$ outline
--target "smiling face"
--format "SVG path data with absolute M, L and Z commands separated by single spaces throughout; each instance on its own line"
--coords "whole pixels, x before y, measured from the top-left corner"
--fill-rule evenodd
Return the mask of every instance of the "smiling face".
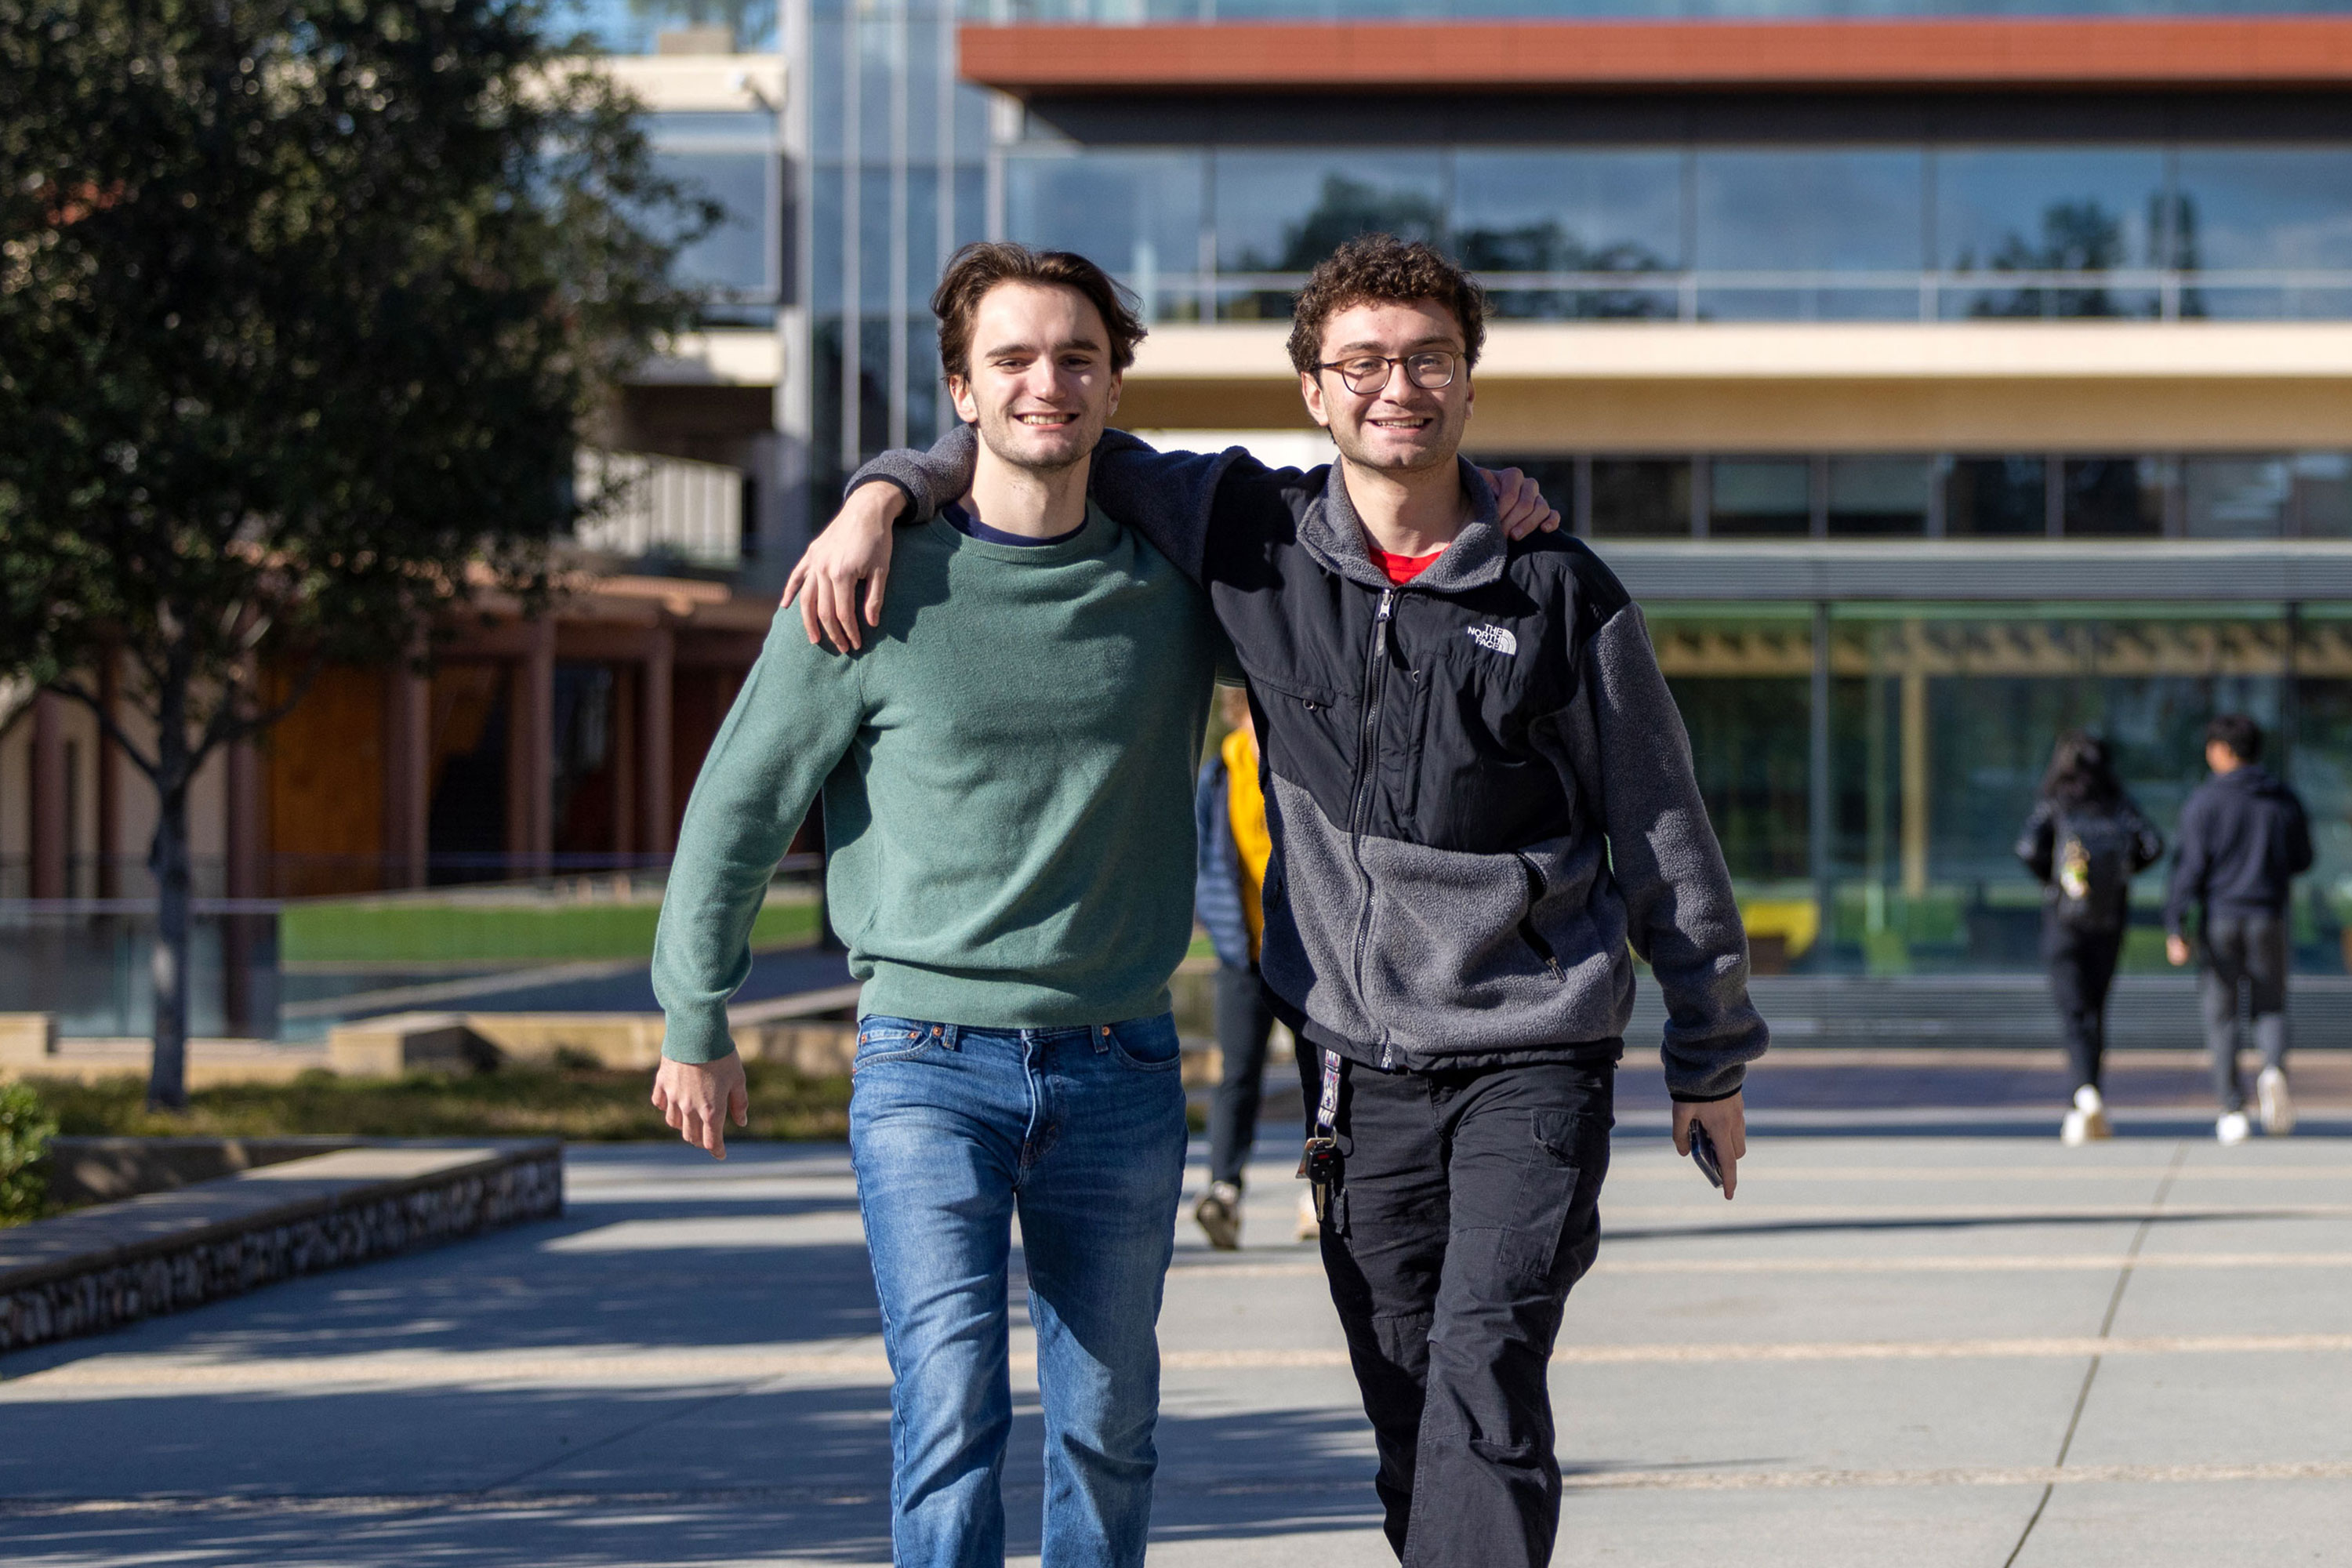
M 1112 368 L 1110 337 L 1099 311 L 1078 289 L 1056 284 L 1003 282 L 988 291 L 972 315 L 968 375 L 949 375 L 949 389 L 961 416 L 977 426 L 980 437 L 995 457 L 1013 467 L 1041 472 L 1066 469 L 1090 455 L 1118 405 L 1122 376 Z
M 1452 384 L 1440 389 L 1413 386 L 1401 364 L 1390 368 L 1385 385 L 1365 394 L 1351 391 L 1334 369 L 1301 373 L 1301 389 L 1310 415 L 1328 430 L 1341 455 L 1357 467 L 1381 471 L 1413 472 L 1452 463 L 1462 441 L 1475 395 L 1467 361 L 1457 360 Z M 1429 350 L 1465 351 L 1464 333 L 1450 310 L 1433 300 L 1410 302 L 1360 302 L 1332 314 L 1323 331 L 1320 358 L 1325 364 L 1365 354 L 1395 359 Z

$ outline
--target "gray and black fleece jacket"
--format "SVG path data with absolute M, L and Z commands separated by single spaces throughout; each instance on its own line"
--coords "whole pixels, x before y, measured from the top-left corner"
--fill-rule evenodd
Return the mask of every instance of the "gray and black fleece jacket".
M 1202 584 L 1246 674 L 1258 728 L 1274 853 L 1265 889 L 1261 971 L 1279 1015 L 1307 1039 L 1382 1070 L 1432 1070 L 1575 1057 L 1619 1048 L 1634 998 L 1633 952 L 1649 963 L 1668 1004 L 1663 1054 L 1668 1089 L 1680 1100 L 1727 1099 L 1767 1045 L 1767 1027 L 1748 1000 L 1747 942 L 1724 860 L 1696 786 L 1685 731 L 1656 663 L 1641 613 L 1610 571 L 1581 541 L 1547 534 L 1511 543 L 1496 522 L 1494 495 L 1472 466 L 1461 469 L 1474 517 L 1439 560 L 1408 584 L 1395 587 L 1374 563 L 1338 467 L 1271 470 L 1243 452 L 1164 454 L 1114 430 L 1097 449 L 1094 499 Z M 964 426 L 925 453 L 886 453 L 851 479 L 897 483 L 923 519 L 969 489 L 974 441 Z

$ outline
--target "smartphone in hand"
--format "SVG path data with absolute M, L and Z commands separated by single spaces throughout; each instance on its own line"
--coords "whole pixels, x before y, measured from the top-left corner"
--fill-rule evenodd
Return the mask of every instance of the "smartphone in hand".
M 1714 1187 L 1719 1190 L 1724 1186 L 1720 1163 L 1713 1141 L 1704 1125 L 1694 1120 L 1687 1130 L 1691 1155 L 1697 1167 Z

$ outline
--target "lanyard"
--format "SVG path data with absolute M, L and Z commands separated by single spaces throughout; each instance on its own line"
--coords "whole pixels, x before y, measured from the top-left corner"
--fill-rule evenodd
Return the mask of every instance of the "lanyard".
M 1317 1115 L 1317 1131 L 1319 1135 L 1328 1137 L 1335 1134 L 1344 1058 L 1336 1051 L 1326 1049 L 1322 1054 L 1321 1092 Z

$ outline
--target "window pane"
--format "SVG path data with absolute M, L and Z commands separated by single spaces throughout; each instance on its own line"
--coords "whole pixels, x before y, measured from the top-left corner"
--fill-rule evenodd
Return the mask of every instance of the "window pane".
M 2047 533 L 2044 465 L 2042 459 L 2031 458 L 1963 458 L 1954 462 L 1947 481 L 1946 530 L 1952 536 L 2029 536 Z
M 1956 149 L 1937 154 L 1936 255 L 1938 267 L 1951 272 L 2091 272 L 2159 265 L 2159 248 L 2150 223 L 2161 211 L 2164 175 L 2162 153 L 2150 149 Z M 1975 317 L 2061 316 L 2067 317 L 2137 316 L 2156 314 L 2157 298 L 2152 290 L 2089 287 L 2021 288 L 1953 290 L 1945 297 L 1945 314 Z
M 1592 463 L 1592 522 L 1596 537 L 1689 537 L 1691 464 L 1684 459 L 1601 459 Z
M 2352 453 L 2308 453 L 2298 455 L 2294 460 L 2296 516 L 2301 534 L 2307 537 L 2352 538 Z
M 2184 460 L 2186 533 L 2194 538 L 2278 538 L 2284 531 L 2293 496 L 2293 476 L 2287 459 L 2276 458 L 2194 458 Z
M 1454 157 L 1453 245 L 1465 264 L 1482 272 L 1640 272 L 1669 270 L 1681 265 L 1682 155 L 1672 152 L 1579 153 L 1466 150 Z M 1509 317 L 1637 318 L 1673 315 L 1675 294 L 1665 289 L 1513 289 L 1489 281 L 1496 315 Z
M 1929 459 L 1914 458 L 1844 458 L 1829 461 L 1827 529 L 1832 536 L 1923 535 L 1927 531 L 1931 469 Z
M 2164 486 L 2163 462 L 2154 458 L 2069 459 L 2062 466 L 2063 531 L 2068 536 L 2157 536 L 2162 533 Z
M 1702 150 L 1696 158 L 1696 266 L 1707 270 L 1915 270 L 1921 265 L 1923 153 L 1915 150 L 1737 151 Z
M 2180 237 L 2175 250 L 2186 268 L 2352 268 L 2352 148 L 2276 148 L 2250 149 L 2186 147 L 2179 154 Z
M 1805 536 L 1811 530 L 1810 461 L 1800 459 L 1717 459 L 1710 467 L 1709 533 L 1724 537 Z
M 771 177 L 777 159 L 771 153 L 661 153 L 653 159 L 657 172 L 722 205 L 727 209 L 721 224 L 678 253 L 672 275 L 687 287 L 709 289 L 723 299 L 772 295 L 778 270 L 772 242 L 780 214 L 772 209 Z
M 1144 152 L 1014 157 L 1005 166 L 1006 218 L 1010 237 L 1035 247 L 1072 250 L 1097 261 L 1147 300 L 1153 320 L 1170 315 L 1166 296 L 1183 289 L 1162 287 L 1162 278 L 1181 278 L 1195 272 L 1204 213 L 1204 160 L 1197 153 Z
M 1371 231 L 1436 243 L 1443 236 L 1444 184 L 1441 155 L 1433 151 L 1350 151 L 1342 152 L 1219 152 L 1215 161 L 1215 221 L 1219 268 L 1225 271 L 1303 273 L 1312 268 L 1347 239 Z

